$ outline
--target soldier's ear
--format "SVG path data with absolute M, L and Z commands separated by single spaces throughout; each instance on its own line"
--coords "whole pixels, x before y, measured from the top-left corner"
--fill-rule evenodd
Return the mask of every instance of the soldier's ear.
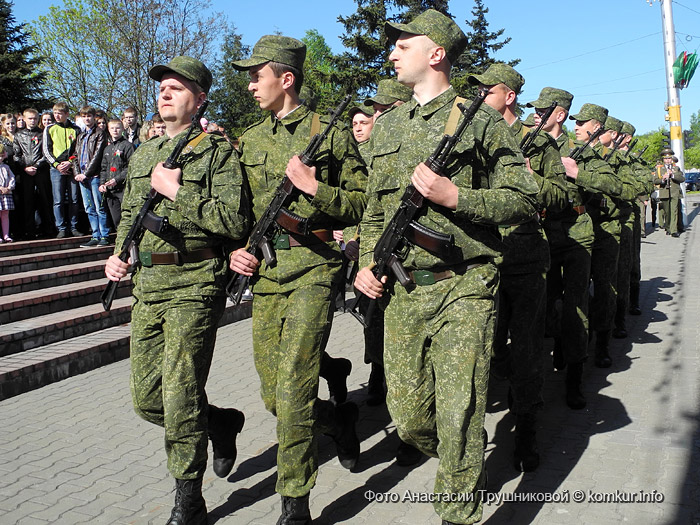
M 446 59 L 446 52 L 443 47 L 437 46 L 432 49 L 430 54 L 429 63 L 431 65 L 436 65 L 440 63 Z

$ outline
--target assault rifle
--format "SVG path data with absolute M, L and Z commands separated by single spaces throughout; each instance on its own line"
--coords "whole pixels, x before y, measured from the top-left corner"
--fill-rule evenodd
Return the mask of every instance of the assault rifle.
M 650 146 L 647 144 L 641 151 L 640 150 L 636 156 L 637 159 L 641 158 L 642 156 L 648 148 Z
M 638 138 L 635 138 L 632 142 L 628 147 L 627 151 L 625 153 L 625 157 L 629 157 L 630 154 L 632 150 L 636 145 L 638 141 Z
M 607 153 L 603 159 L 603 160 L 607 162 L 612 156 L 617 149 L 618 149 L 621 144 L 624 137 L 624 135 L 620 134 L 617 139 L 613 142 L 613 146 L 611 150 Z
M 276 257 L 271 242 L 280 227 L 288 231 L 303 235 L 308 235 L 309 231 L 308 219 L 299 216 L 284 208 L 295 189 L 291 180 L 285 175 L 277 188 L 269 205 L 251 232 L 246 249 L 249 254 L 254 255 L 260 250 L 268 267 L 276 263 Z M 330 121 L 323 131 L 314 135 L 305 150 L 299 155 L 301 162 L 308 166 L 312 166 L 321 145 L 328 135 L 335 123 L 352 99 L 352 95 L 347 95 L 336 109 L 330 113 Z M 235 273 L 227 285 L 226 292 L 236 306 L 240 303 L 242 296 L 250 281 L 250 277 Z
M 531 147 L 534 141 L 558 105 L 556 101 L 552 103 L 543 116 L 541 116 L 540 124 L 533 130 L 529 131 L 522 140 L 520 144 L 520 148 L 524 156 L 527 157 L 528 155 L 526 154 L 527 150 Z
M 571 158 L 574 160 L 577 160 L 586 148 L 601 135 L 605 132 L 605 130 L 602 125 L 593 133 L 588 132 L 589 138 L 587 142 L 582 145 L 577 147 L 573 150 L 569 156 Z
M 410 183 L 402 196 L 400 205 L 379 239 L 374 249 L 373 255 L 374 265 L 370 268 L 376 279 L 380 281 L 391 271 L 402 286 L 406 287 L 413 281 L 401 264 L 407 250 L 412 245 L 416 245 L 442 258 L 448 258 L 454 246 L 454 237 L 437 232 L 420 224 L 415 220 L 424 203 L 424 196 Z M 442 175 L 449 156 L 476 113 L 488 93 L 488 89 L 481 89 L 469 108 L 460 103 L 456 105 L 463 114 L 463 120 L 452 135 L 445 134 L 435 150 L 425 163 L 433 172 Z M 359 293 L 349 304 L 350 312 L 366 327 L 370 326 L 376 300 Z
M 168 218 L 156 215 L 153 211 L 156 205 L 162 201 L 163 195 L 151 189 L 125 237 L 118 257 L 123 262 L 127 262 L 132 249 L 138 247 L 146 230 L 159 234 L 164 232 L 168 226 Z M 180 156 L 192 137 L 197 132 L 203 132 L 200 125 L 200 121 L 210 101 L 205 100 L 192 118 L 192 123 L 186 135 L 180 139 L 164 164 L 165 169 L 174 169 L 180 167 Z M 118 287 L 119 282 L 110 280 L 101 296 L 101 301 L 105 311 L 109 311 Z

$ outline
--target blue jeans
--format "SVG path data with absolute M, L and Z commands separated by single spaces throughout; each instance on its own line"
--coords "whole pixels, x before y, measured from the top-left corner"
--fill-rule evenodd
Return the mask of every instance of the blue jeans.
M 69 195 L 68 208 L 70 226 L 71 231 L 77 229 L 78 197 L 78 184 L 73 178 L 72 174 L 64 175 L 56 168 L 51 168 L 50 173 L 52 189 L 54 218 L 56 227 L 59 231 L 65 231 L 69 229 L 68 221 L 64 215 L 65 196 L 67 191 Z
M 109 233 L 107 223 L 107 217 L 103 200 L 103 195 L 98 189 L 100 183 L 98 175 L 86 179 L 80 182 L 80 186 L 84 207 L 88 217 L 92 232 L 92 237 L 96 239 L 107 238 Z

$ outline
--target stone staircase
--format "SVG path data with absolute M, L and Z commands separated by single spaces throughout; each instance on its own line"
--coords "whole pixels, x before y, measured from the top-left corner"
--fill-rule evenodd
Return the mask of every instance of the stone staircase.
M 100 296 L 107 282 L 103 272 L 105 261 L 113 251 L 114 246 L 81 248 L 80 244 L 90 237 L 61 238 L 0 244 L 0 400 L 61 380 L 128 357 L 131 307 L 131 283 L 129 277 L 121 281 L 110 312 L 105 312 L 100 302 Z M 220 325 L 225 325 L 250 316 L 251 303 L 243 303 L 236 308 L 229 302 Z

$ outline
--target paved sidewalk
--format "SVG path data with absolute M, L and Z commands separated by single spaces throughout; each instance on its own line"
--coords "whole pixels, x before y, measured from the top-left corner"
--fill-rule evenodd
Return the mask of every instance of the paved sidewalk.
M 530 502 L 500 501 L 484 506 L 484 522 L 490 524 L 689 524 L 700 523 L 700 428 L 698 385 L 700 362 L 700 278 L 694 264 L 700 260 L 700 229 L 692 228 L 675 240 L 658 229 L 643 240 L 642 317 L 628 317 L 629 339 L 612 341 L 613 367 L 604 371 L 587 364 L 585 375 L 588 406 L 584 411 L 569 411 L 563 400 L 563 374 L 551 372 L 547 379 L 544 408 L 538 431 L 542 464 L 535 473 L 520 475 L 511 465 L 514 417 L 506 412 L 506 382 L 493 381 L 487 413 L 489 497 L 513 500 L 514 493 L 529 494 Z M 132 524 L 162 524 L 167 520 L 173 500 L 173 483 L 166 470 L 162 430 L 141 421 L 132 411 L 128 385 L 129 364 L 125 360 L 0 402 L 0 522 L 4 524 Z M 336 315 L 328 351 L 332 356 L 344 355 L 353 361 L 350 398 L 360 404 L 362 449 L 358 472 L 350 473 L 339 465 L 330 439 L 321 438 L 321 464 L 316 488 L 312 491 L 311 508 L 315 524 L 440 524 L 429 503 L 405 501 L 405 495 L 431 493 L 437 460 L 427 459 L 411 470 L 392 462 L 398 439 L 385 409 L 368 407 L 364 402 L 369 367 L 362 362 L 362 330 L 349 314 Z M 211 524 L 275 524 L 279 514 L 279 498 L 275 493 L 275 419 L 265 411 L 259 396 L 259 381 L 252 362 L 250 319 L 221 328 L 207 393 L 214 404 L 244 408 L 248 420 L 239 440 L 239 460 L 229 479 L 218 479 L 209 467 L 204 486 Z M 689 221 L 700 213 L 700 196 L 689 196 Z M 630 499 L 633 494 L 647 503 L 603 503 L 604 498 Z M 368 493 L 387 494 L 384 501 L 368 500 Z M 582 493 L 584 502 L 573 501 Z

